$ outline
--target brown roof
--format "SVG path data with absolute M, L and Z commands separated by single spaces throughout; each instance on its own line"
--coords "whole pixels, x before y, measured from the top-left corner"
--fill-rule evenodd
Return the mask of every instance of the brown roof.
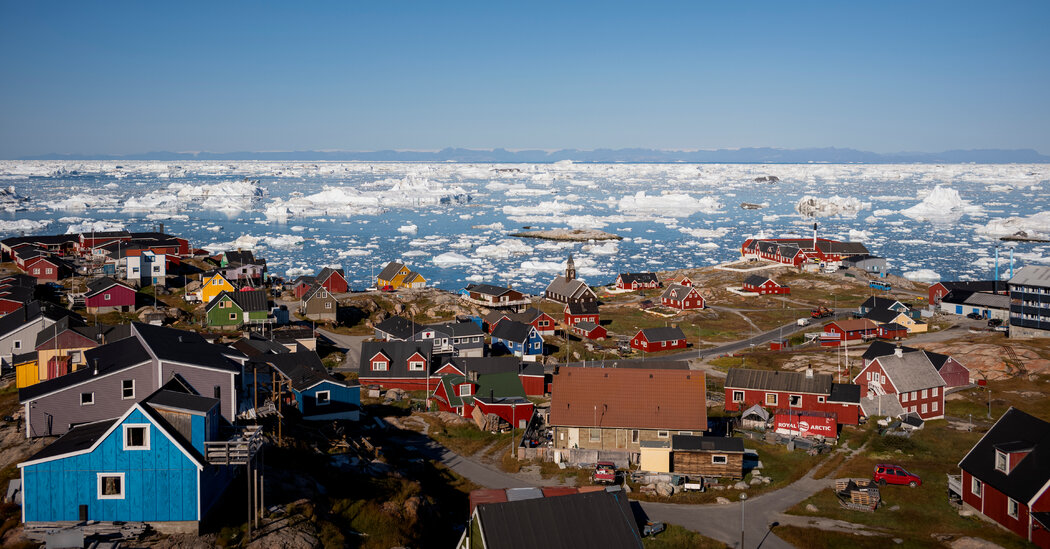
M 859 319 L 852 319 L 839 321 L 835 321 L 829 324 L 833 324 L 845 331 L 872 330 L 879 326 L 871 320 L 864 318 Z
M 550 424 L 557 426 L 594 426 L 610 428 L 657 429 L 703 431 L 707 430 L 705 377 L 703 372 L 686 370 L 631 369 L 562 367 L 553 380 Z

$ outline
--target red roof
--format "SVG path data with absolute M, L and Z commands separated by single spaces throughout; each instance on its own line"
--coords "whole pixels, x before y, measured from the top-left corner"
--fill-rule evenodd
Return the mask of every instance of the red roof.
M 614 428 L 673 429 L 703 431 L 707 430 L 705 377 L 702 371 L 682 370 L 562 367 L 553 380 L 550 424 L 558 426 L 593 426 Z

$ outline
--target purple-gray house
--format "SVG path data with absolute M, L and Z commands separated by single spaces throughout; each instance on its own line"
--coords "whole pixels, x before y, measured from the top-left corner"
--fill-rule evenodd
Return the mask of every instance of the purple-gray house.
M 19 400 L 25 411 L 27 437 L 61 435 L 77 425 L 120 416 L 129 408 L 172 379 L 176 377 L 201 395 L 220 400 L 220 415 L 232 423 L 238 411 L 238 400 L 241 390 L 243 364 L 248 360 L 244 354 L 231 347 L 209 343 L 197 333 L 133 322 L 131 329 L 131 337 L 84 351 L 87 365 L 76 371 L 19 390 Z

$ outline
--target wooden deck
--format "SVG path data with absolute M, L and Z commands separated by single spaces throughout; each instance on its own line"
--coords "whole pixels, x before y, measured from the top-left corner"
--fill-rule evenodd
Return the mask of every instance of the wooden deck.
M 263 444 L 262 430 L 260 426 L 247 426 L 241 434 L 226 441 L 205 442 L 205 457 L 208 463 L 215 465 L 246 465 L 251 461 Z

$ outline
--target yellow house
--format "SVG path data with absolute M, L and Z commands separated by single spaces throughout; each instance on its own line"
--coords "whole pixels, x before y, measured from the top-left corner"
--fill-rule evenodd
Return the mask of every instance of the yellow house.
M 207 303 L 224 291 L 229 292 L 234 292 L 238 289 L 220 273 L 216 273 L 211 276 L 206 276 L 202 278 L 201 295 L 201 300 L 205 303 Z
M 388 286 L 396 290 L 402 288 L 424 288 L 426 284 L 426 280 L 420 274 L 409 269 L 405 264 L 398 262 L 390 262 L 381 272 L 377 277 L 377 287 L 381 289 Z
M 40 380 L 37 361 L 37 353 L 34 352 L 21 355 L 14 355 L 13 362 L 16 372 L 16 387 L 20 389 L 37 384 Z
M 928 332 L 928 324 L 914 319 L 903 313 L 902 313 L 892 321 L 907 328 L 909 334 Z
M 37 357 L 38 380 L 45 380 L 74 371 L 86 364 L 84 351 L 97 347 L 103 339 L 101 335 L 106 330 L 100 327 L 78 326 L 71 326 L 68 317 L 60 320 L 50 327 L 42 331 L 38 335 L 35 349 Z

